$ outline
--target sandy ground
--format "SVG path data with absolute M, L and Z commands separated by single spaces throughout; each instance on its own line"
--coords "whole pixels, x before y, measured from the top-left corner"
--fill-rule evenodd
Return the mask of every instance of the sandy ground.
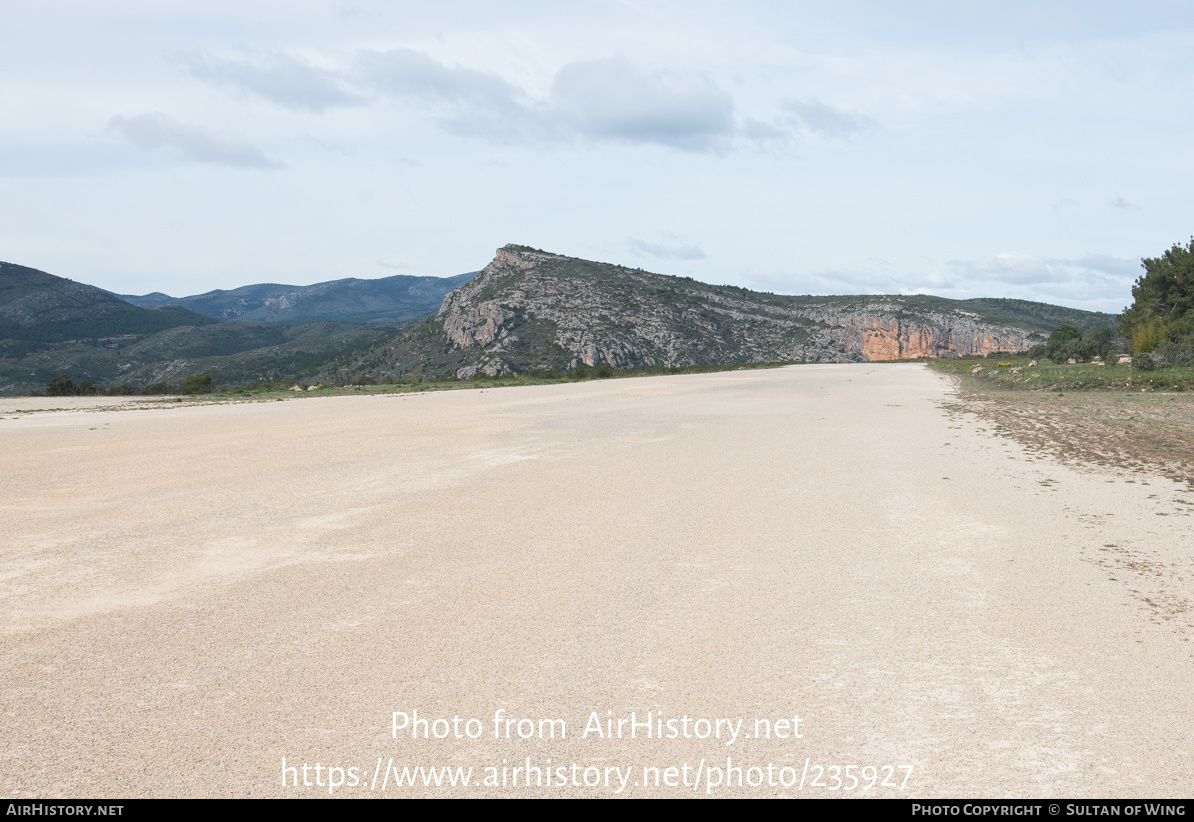
M 93 397 L 83 396 L 51 397 L 37 396 L 35 397 L 0 397 L 0 418 L 23 413 L 55 411 L 93 411 L 159 407 L 167 400 L 173 401 L 175 397 L 116 397 L 102 396 Z
M 345 781 L 334 796 L 587 795 L 620 795 L 1188 796 L 1194 793 L 1194 611 L 1194 535 L 1184 485 L 1104 469 L 1071 469 L 1033 455 L 948 406 L 950 382 L 917 365 L 820 366 L 507 389 L 148 409 L 0 414 L 0 792 L 7 797 L 329 795 L 328 779 Z M 680 738 L 602 738 L 584 731 L 593 711 L 599 719 L 673 719 Z M 470 786 L 395 786 L 403 767 L 473 767 Z M 445 739 L 393 736 L 393 711 L 462 721 Z M 508 719 L 565 719 L 566 739 L 518 739 L 518 723 L 493 730 L 495 711 Z M 799 718 L 799 738 L 754 738 L 758 719 Z M 524 786 L 526 759 L 551 786 Z

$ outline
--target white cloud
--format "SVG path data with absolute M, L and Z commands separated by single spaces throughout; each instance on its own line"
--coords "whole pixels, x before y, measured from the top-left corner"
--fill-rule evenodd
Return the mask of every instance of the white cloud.
M 640 257 L 650 257 L 655 259 L 678 260 L 698 260 L 705 259 L 705 254 L 702 249 L 693 244 L 677 242 L 661 242 L 653 243 L 634 238 L 629 238 L 627 243 L 633 253 Z
M 1111 282 L 1119 284 L 1130 280 L 1138 274 L 1139 261 L 1112 257 L 1107 255 L 1090 255 L 1069 259 L 1043 257 L 1012 252 L 997 254 L 980 260 L 952 260 L 946 263 L 957 276 L 970 280 L 988 281 L 1014 285 L 1033 285 L 1071 283 L 1083 283 L 1091 286 Z
M 828 139 L 845 140 L 868 135 L 878 130 L 878 123 L 873 119 L 859 112 L 835 107 L 814 99 L 805 101 L 788 101 L 784 106 L 791 115 L 795 125 L 804 130 Z
M 174 147 L 184 159 L 243 168 L 270 169 L 283 168 L 282 164 L 268 158 L 262 150 L 242 135 L 231 130 L 216 130 L 197 125 L 185 123 L 161 112 L 151 112 L 131 117 L 115 116 L 109 121 L 108 131 L 123 138 L 138 148 L 150 150 L 162 147 Z
M 604 60 L 570 63 L 559 71 L 552 86 L 550 105 L 554 114 L 578 134 L 588 139 L 657 144 L 683 149 L 699 151 L 724 147 L 735 131 L 732 96 L 706 77 L 695 72 L 642 72 L 623 57 Z
M 213 85 L 234 87 L 257 95 L 287 108 L 308 110 L 319 113 L 336 106 L 359 106 L 370 102 L 367 95 L 353 88 L 339 72 L 319 67 L 283 53 L 271 52 L 252 58 L 229 58 L 200 54 L 187 54 L 176 57 L 175 61 L 194 77 Z
M 524 105 L 526 96 L 524 91 L 493 72 L 460 67 L 450 67 L 418 51 L 402 48 L 388 51 L 363 51 L 358 54 L 354 72 L 361 82 L 388 96 L 419 98 L 433 102 L 446 102 L 461 105 L 507 108 Z
M 786 143 L 793 137 L 791 129 L 779 127 L 775 124 L 771 124 L 752 118 L 747 118 L 740 129 L 740 133 L 748 140 L 760 143 Z
M 741 131 L 735 121 L 732 95 L 699 71 L 644 71 L 623 57 L 567 63 L 556 73 L 548 94 L 539 100 L 495 72 L 445 64 L 421 52 L 403 47 L 386 51 L 360 50 L 346 68 L 324 69 L 283 53 L 269 53 L 253 58 L 224 58 L 198 54 L 175 58 L 194 77 L 212 85 L 237 88 L 289 108 L 322 112 L 333 107 L 366 105 L 380 99 L 421 102 L 432 111 L 444 129 L 457 135 L 499 142 L 564 142 L 579 138 L 589 141 L 660 145 L 693 152 L 724 151 Z M 752 121 L 745 133 L 750 139 L 760 139 L 764 132 L 782 134 L 776 127 Z
M 6 121 L 0 137 L 0 239 L 8 258 L 120 290 L 196 293 L 251 281 L 318 282 L 364 272 L 393 275 L 377 259 L 446 275 L 479 268 L 506 242 L 520 241 L 561 252 L 626 259 L 667 274 L 705 272 L 723 282 L 755 271 L 778 272 L 775 286 L 823 292 L 929 290 L 952 296 L 1004 296 L 1123 308 L 1141 256 L 1154 256 L 1190 234 L 1188 197 L 1171 182 L 1185 167 L 1192 112 L 1171 102 L 1193 87 L 1194 6 L 1089 4 L 1078 17 L 1027 3 L 953 15 L 932 4 L 649 4 L 646 17 L 625 3 L 400 4 L 358 0 L 313 3 L 81 4 L 69 16 L 28 0 L 5 5 L 18 36 L 0 53 Z M 1079 266 L 1088 248 L 1131 260 L 1121 272 Z M 196 174 L 216 162 L 242 169 L 274 167 L 285 160 L 288 174 Z M 690 244 L 707 253 L 699 263 L 664 256 Z M 1110 60 L 1132 70 L 1115 82 L 1099 67 Z M 103 140 L 94 138 L 114 114 L 121 114 Z M 1023 252 L 1023 257 L 989 258 L 992 250 Z M 177 121 L 135 117 L 165 111 Z

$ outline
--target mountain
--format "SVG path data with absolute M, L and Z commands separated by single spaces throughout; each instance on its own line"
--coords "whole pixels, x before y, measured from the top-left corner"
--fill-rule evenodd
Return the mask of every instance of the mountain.
M 12 358 L 0 355 L 0 394 L 21 394 L 44 389 L 50 379 L 65 372 L 77 382 L 87 379 L 107 387 L 127 382 L 137 389 L 162 381 L 177 387 L 187 375 L 206 373 L 219 385 L 237 385 L 255 381 L 265 382 L 314 374 L 327 369 L 329 362 L 340 360 L 393 334 L 394 326 L 324 323 L 296 326 L 250 323 L 212 323 L 207 325 L 175 327 L 144 338 L 115 340 L 104 343 L 75 343 L 48 345 Z
M 951 300 L 932 296 L 786 296 L 715 285 L 508 245 L 479 274 L 448 278 L 393 277 L 377 281 L 344 280 L 301 288 L 266 284 L 161 303 L 162 293 L 137 298 L 159 304 L 152 308 L 134 306 L 96 288 L 12 264 L 0 264 L 0 393 L 22 393 L 43 389 L 49 379 L 62 373 L 108 386 L 127 381 L 136 389 L 161 380 L 176 385 L 188 374 L 207 373 L 223 385 L 291 378 L 329 382 L 367 374 L 377 380 L 413 375 L 458 377 L 606 364 L 617 368 L 758 362 L 844 362 L 951 356 L 1025 350 L 1065 322 L 1081 329 L 1116 327 L 1115 316 L 1020 300 L 998 299 Z M 438 313 L 402 328 L 377 322 L 377 316 L 409 316 L 402 311 L 434 312 L 436 295 L 453 282 L 459 286 L 444 297 Z M 331 315 L 372 318 L 371 323 L 319 322 L 295 325 L 301 317 Z M 220 322 L 187 306 L 228 313 L 236 322 Z M 260 312 L 291 322 L 250 322 Z
M 153 292 L 146 295 L 134 295 L 112 294 L 116 297 L 131 304 L 142 307 L 151 308 L 178 302 L 177 298 L 175 298 L 162 292 Z
M 957 356 L 1023 350 L 1044 339 L 1056 326 L 1066 322 L 1082 329 L 1115 327 L 1115 316 L 1020 300 L 982 299 L 960 301 L 930 296 L 788 296 L 757 292 L 553 254 L 524 246 L 506 245 L 480 274 L 447 296 L 437 314 L 360 353 L 346 368 L 381 379 L 409 374 L 471 376 L 605 363 L 616 368 L 775 361 L 838 362 Z
M 299 325 L 316 322 L 374 323 L 398 325 L 433 314 L 441 305 L 446 294 L 475 276 L 476 272 L 446 278 L 400 275 L 377 279 L 342 279 L 306 286 L 275 284 L 254 284 L 230 290 L 217 290 L 194 296 L 174 298 L 159 292 L 146 295 L 115 295 L 128 302 L 143 307 L 176 305 L 218 320 Z
M 56 343 L 79 339 L 92 339 L 131 335 L 153 334 L 172 327 L 210 324 L 213 320 L 180 307 L 149 309 L 132 305 L 100 289 L 38 270 L 0 261 L 0 339 L 11 348 L 13 343 Z
M 391 336 L 397 328 L 378 324 L 316 323 L 298 326 L 246 322 L 224 323 L 178 305 L 160 305 L 154 308 L 134 306 L 101 289 L 11 263 L 0 263 L 0 393 L 12 394 L 44 389 L 48 380 L 60 374 L 109 386 L 126 381 L 139 389 L 161 380 L 176 385 L 188 374 L 209 373 L 218 383 L 234 384 L 257 380 L 272 380 L 319 371 L 330 361 Z

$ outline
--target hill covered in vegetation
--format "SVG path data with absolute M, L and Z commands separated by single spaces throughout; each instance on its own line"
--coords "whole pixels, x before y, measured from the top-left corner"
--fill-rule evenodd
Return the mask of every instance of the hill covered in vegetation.
M 215 321 L 181 307 L 144 308 L 132 305 L 98 288 L 16 264 L 0 262 L 0 340 L 31 343 L 55 343 L 80 339 L 99 339 L 117 336 L 153 334 L 173 327 L 208 324 Z
M 0 263 L 0 394 L 23 394 L 44 389 L 50 380 L 63 374 L 102 386 L 126 384 L 136 390 L 162 381 L 177 385 L 190 374 L 209 373 L 217 382 L 228 383 L 283 379 L 320 370 L 327 362 L 387 337 L 397 329 L 393 326 L 321 322 L 299 326 L 258 323 L 225 323 L 173 304 L 150 308 L 134 306 L 98 288 L 11 263 Z
M 997 351 L 1025 351 L 1063 323 L 1083 330 L 1115 327 L 1115 316 L 1026 301 L 997 299 L 953 300 L 929 296 L 788 296 L 711 284 L 509 245 L 481 273 L 453 278 L 387 278 L 377 281 L 344 280 L 277 296 L 282 286 L 261 285 L 187 298 L 188 304 L 162 303 L 164 293 L 141 298 L 157 307 L 134 306 L 100 290 L 15 265 L 4 268 L 0 304 L 0 393 L 39 391 L 60 374 L 101 386 L 179 385 L 186 376 L 207 373 L 218 386 L 293 379 L 342 384 L 367 377 L 376 381 L 566 371 L 580 366 L 648 370 L 786 362 L 842 362 L 982 355 Z M 375 321 L 386 312 L 416 319 L 402 327 Z M 357 318 L 358 322 L 296 322 L 303 317 L 332 316 Z M 439 291 L 453 281 L 459 286 L 437 302 Z M 288 322 L 252 322 L 260 316 L 285 317 Z M 223 322 L 189 307 L 232 318 Z
M 342 279 L 306 286 L 275 284 L 255 284 L 229 290 L 216 290 L 199 295 L 177 298 L 158 292 L 143 296 L 117 295 L 126 302 L 145 307 L 174 305 L 217 320 L 298 325 L 319 322 L 367 323 L 398 325 L 422 318 L 438 310 L 447 294 L 477 274 L 473 272 L 447 278 L 401 275 L 375 279 Z
M 659 367 L 768 362 L 840 362 L 976 355 L 999 351 L 1021 351 L 1044 340 L 1057 325 L 1067 323 L 1083 329 L 1115 327 L 1115 316 L 1020 300 L 986 299 L 959 301 L 929 296 L 792 296 L 763 293 L 562 256 L 522 246 L 508 245 L 473 279 L 447 296 L 438 314 L 337 365 L 343 373 L 367 372 L 379 379 L 414 374 L 468 376 L 602 365 L 618 368 Z

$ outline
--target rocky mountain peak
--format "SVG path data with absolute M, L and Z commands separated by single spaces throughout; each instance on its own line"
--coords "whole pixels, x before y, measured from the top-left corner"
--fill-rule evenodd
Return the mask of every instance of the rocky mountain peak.
M 935 297 L 895 295 L 802 297 L 762 293 L 554 254 L 525 246 L 506 245 L 474 279 L 448 294 L 435 317 L 398 336 L 381 357 L 394 363 L 385 373 L 453 373 L 462 378 L 481 372 L 489 374 L 604 364 L 617 368 L 784 361 L 799 362 L 842 362 L 983 354 L 995 351 L 1020 351 L 1043 339 L 1060 321 L 1086 327 L 1114 326 L 1112 316 L 1020 301 L 978 300 L 958 301 Z

